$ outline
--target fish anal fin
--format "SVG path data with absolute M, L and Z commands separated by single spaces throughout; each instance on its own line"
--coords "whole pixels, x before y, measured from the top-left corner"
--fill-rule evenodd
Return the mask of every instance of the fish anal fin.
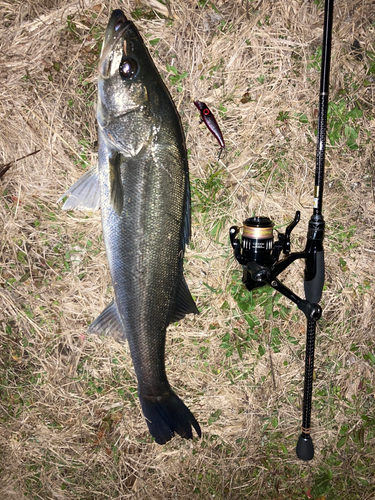
M 113 299 L 111 302 L 94 321 L 89 327 L 88 333 L 92 334 L 105 335 L 112 336 L 116 340 L 120 342 L 124 342 L 126 338 L 126 332 L 122 321 L 117 308 L 116 301 Z
M 109 171 L 110 193 L 110 201 L 111 205 L 117 214 L 121 215 L 124 203 L 124 192 L 122 184 L 121 175 L 121 166 L 122 156 L 120 152 L 113 154 L 109 157 Z
M 185 315 L 190 313 L 199 314 L 199 311 L 192 297 L 187 284 L 183 276 L 177 293 L 177 297 L 176 301 L 175 308 L 171 316 L 170 323 L 176 322 L 185 317 Z
M 100 209 L 100 193 L 99 172 L 98 165 L 95 165 L 78 179 L 57 201 L 58 203 L 68 196 L 68 198 L 65 202 L 62 208 L 65 210 L 72 210 L 76 209 L 93 211 Z

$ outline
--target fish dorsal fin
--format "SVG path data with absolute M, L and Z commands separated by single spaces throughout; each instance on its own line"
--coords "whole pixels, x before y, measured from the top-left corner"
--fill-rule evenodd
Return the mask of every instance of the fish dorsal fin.
M 96 165 L 82 175 L 59 199 L 58 203 L 63 200 L 67 196 L 69 196 L 62 208 L 65 210 L 77 209 L 93 211 L 100 208 L 100 189 L 98 165 Z
M 170 323 L 176 322 L 185 317 L 185 315 L 190 313 L 199 314 L 199 311 L 192 297 L 187 284 L 183 275 L 181 281 L 177 294 L 177 298 L 174 311 L 171 316 Z
M 125 341 L 126 337 L 126 332 L 117 308 L 117 305 L 114 299 L 111 302 L 94 321 L 89 327 L 88 332 L 89 334 L 107 335 L 111 336 L 116 340 L 120 342 Z
M 113 154 L 109 157 L 109 171 L 110 193 L 110 203 L 113 208 L 118 215 L 121 215 L 124 203 L 124 194 L 121 177 L 121 166 L 122 156 L 120 152 Z

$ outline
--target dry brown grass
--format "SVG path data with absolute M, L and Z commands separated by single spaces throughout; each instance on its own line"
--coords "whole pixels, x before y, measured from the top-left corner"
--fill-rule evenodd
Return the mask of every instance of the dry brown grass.
M 253 313 L 258 317 L 257 338 L 247 342 L 241 357 L 234 346 L 246 335 L 247 325 L 237 305 L 234 287 L 240 284 L 240 273 L 229 248 L 228 228 L 256 212 L 284 225 L 300 210 L 302 220 L 294 232 L 293 249 L 303 248 L 312 200 L 319 71 L 309 66 L 322 37 L 322 8 L 310 1 L 295 0 L 215 2 L 199 7 L 197 2 L 177 0 L 168 1 L 172 22 L 154 15 L 135 22 L 148 40 L 161 39 L 150 50 L 179 108 L 186 131 L 194 203 L 192 245 L 187 252 L 186 277 L 202 314 L 170 327 L 167 342 L 167 367 L 170 381 L 202 425 L 203 438 L 190 443 L 177 437 L 162 447 L 151 441 L 136 396 L 136 380 L 128 350 L 109 339 L 85 338 L 86 327 L 108 303 L 112 295 L 101 231 L 100 214 L 63 213 L 55 201 L 96 158 L 95 87 L 100 38 L 112 9 L 120 6 L 128 14 L 141 6 L 139 2 L 41 0 L 30 2 L 0 0 L 0 164 L 6 164 L 39 149 L 39 153 L 16 162 L 0 180 L 0 497 L 6 499 L 106 499 L 304 498 L 306 493 L 327 498 L 370 499 L 374 494 L 374 362 L 374 239 L 375 205 L 373 188 L 375 119 L 373 110 L 375 84 L 374 75 L 367 75 L 369 52 L 375 53 L 374 10 L 371 0 L 336 1 L 334 17 L 331 100 L 346 99 L 350 110 L 357 104 L 365 113 L 358 119 L 360 148 L 354 152 L 346 147 L 344 138 L 328 149 L 324 207 L 326 222 L 326 287 L 322 301 L 324 316 L 320 323 L 316 351 L 313 428 L 316 457 L 311 464 L 300 463 L 293 452 L 299 431 L 303 378 L 305 321 L 286 300 L 275 298 L 274 311 L 280 312 L 268 318 L 265 306 L 273 295 L 257 294 Z M 219 119 L 227 145 L 227 152 L 217 164 L 218 145 L 199 120 L 193 99 L 204 100 Z M 285 282 L 302 295 L 302 266 L 296 263 L 285 272 Z M 181 92 L 168 81 L 167 63 L 188 74 L 181 82 Z M 229 332 L 233 353 L 223 346 L 223 337 Z M 215 173 L 218 184 L 217 193 L 207 183 Z M 293 113 L 305 114 L 309 123 L 299 123 Z M 360 57 L 351 48 L 356 39 L 360 45 Z M 290 120 L 279 121 L 280 112 L 289 112 Z M 271 334 L 279 328 L 277 350 Z M 204 210 L 199 204 L 199 194 L 207 197 Z

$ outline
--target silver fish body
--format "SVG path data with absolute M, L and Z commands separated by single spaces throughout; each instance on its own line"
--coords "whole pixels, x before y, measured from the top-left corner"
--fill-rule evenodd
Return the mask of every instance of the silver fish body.
M 162 444 L 171 439 L 175 432 L 186 438 L 192 438 L 192 425 L 200 437 L 200 426 L 190 411 L 170 387 L 165 370 L 165 337 L 168 324 L 182 318 L 188 313 L 199 313 L 183 278 L 183 255 L 190 233 L 190 198 L 188 168 L 184 136 L 180 119 L 171 97 L 160 76 L 134 24 L 126 19 L 121 10 L 112 13 L 106 32 L 99 67 L 98 102 L 99 168 L 80 180 L 66 193 L 71 195 L 63 208 L 95 208 L 98 204 L 99 191 L 104 240 L 115 296 L 114 300 L 90 326 L 89 332 L 112 335 L 119 340 L 127 338 L 138 382 L 138 395 L 150 432 L 158 443 Z M 99 182 L 100 190 L 93 186 Z

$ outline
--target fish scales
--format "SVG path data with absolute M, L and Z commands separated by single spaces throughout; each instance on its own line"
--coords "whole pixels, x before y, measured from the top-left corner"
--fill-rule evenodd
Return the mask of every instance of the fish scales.
M 192 427 L 201 435 L 200 427 L 192 413 L 170 387 L 165 370 L 165 337 L 168 324 L 198 310 L 187 287 L 183 274 L 183 254 L 190 235 L 190 191 L 186 147 L 181 121 L 172 99 L 159 74 L 134 24 L 126 19 L 122 11 L 117 10 L 112 13 L 105 35 L 99 67 L 97 121 L 98 119 L 99 157 L 98 166 L 90 170 L 59 199 L 69 195 L 62 208 L 96 209 L 100 205 L 105 246 L 115 298 L 91 325 L 88 332 L 111 335 L 121 342 L 127 338 L 138 382 L 138 395 L 150 432 L 159 444 L 166 443 L 176 432 L 185 438 L 192 438 Z
M 127 336 L 138 380 L 143 382 L 142 389 L 146 390 L 147 386 L 154 383 L 156 374 L 165 363 L 155 363 L 156 357 L 164 358 L 165 331 L 174 306 L 178 284 L 181 280 L 181 245 L 184 202 L 184 175 L 176 175 L 172 179 L 164 169 L 155 169 L 155 161 L 150 151 L 140 158 L 127 160 L 122 172 L 124 191 L 124 207 L 121 217 L 118 216 L 109 203 L 109 185 L 102 193 L 102 203 L 103 231 L 106 248 L 111 248 L 107 255 L 116 297 L 117 308 L 122 312 L 121 316 Z

